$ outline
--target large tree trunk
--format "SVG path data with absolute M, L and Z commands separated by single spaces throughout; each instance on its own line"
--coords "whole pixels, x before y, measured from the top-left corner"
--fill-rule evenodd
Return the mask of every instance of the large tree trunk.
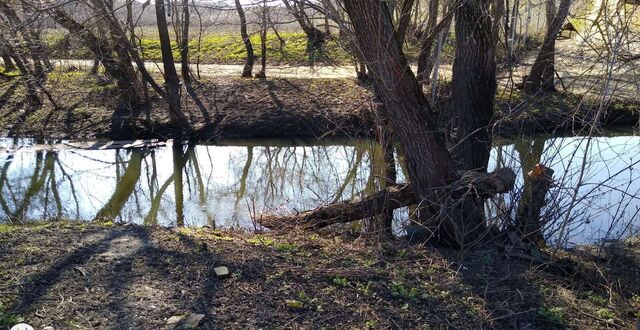
M 178 127 L 187 128 L 189 125 L 186 117 L 182 112 L 180 106 L 180 81 L 175 66 L 167 24 L 164 0 L 155 0 L 157 24 L 158 28 L 164 72 L 164 77 L 166 89 L 167 102 L 169 106 L 169 113 L 172 123 Z
M 242 77 L 248 78 L 252 77 L 252 72 L 255 59 L 254 54 L 253 47 L 247 31 L 247 23 L 245 13 L 241 4 L 239 0 L 235 0 L 235 6 L 239 16 L 240 20 L 240 33 L 247 52 L 247 56 L 243 70 Z
M 455 129 L 451 150 L 457 169 L 463 171 L 472 170 L 486 172 L 492 140 L 488 126 L 493 115 L 495 94 L 497 85 L 495 60 L 492 33 L 492 24 L 489 12 L 489 0 L 464 0 L 456 10 L 456 53 L 453 67 L 451 124 Z M 463 227 L 470 237 L 478 236 L 484 225 L 484 200 L 480 198 L 467 198 L 460 204 L 466 220 Z
M 453 157 L 459 170 L 471 170 L 486 171 L 492 140 L 488 127 L 494 111 L 494 101 L 497 84 L 495 59 L 493 45 L 491 18 L 488 13 L 489 0 L 465 0 L 461 6 L 456 10 L 456 52 L 453 67 L 452 96 L 452 105 L 453 111 L 452 126 L 456 128 L 455 135 L 452 140 L 452 151 Z
M 470 236 L 465 236 L 469 231 L 465 223 L 467 218 L 479 216 L 463 212 L 472 212 L 481 213 L 482 209 L 470 209 L 459 206 L 459 199 L 453 198 L 447 186 L 458 179 L 453 160 L 447 149 L 444 139 L 435 124 L 432 112 L 417 80 L 408 66 L 395 34 L 386 3 L 367 0 L 355 0 L 345 2 L 345 8 L 354 27 L 361 53 L 365 56 L 373 81 L 374 91 L 384 105 L 386 117 L 400 143 L 400 147 L 407 163 L 408 175 L 419 198 L 421 222 L 435 235 L 435 239 L 443 243 L 456 246 L 464 245 L 468 238 L 474 239 Z M 463 75 L 476 77 L 475 73 L 464 72 Z M 469 9 L 462 9 L 465 16 L 468 11 L 476 12 Z M 462 7 L 471 7 L 468 2 Z M 477 223 L 471 224 L 476 229 Z M 471 119 L 476 122 L 476 118 Z
M 542 45 L 538 53 L 534 63 L 524 83 L 524 91 L 529 94 L 537 93 L 542 88 L 551 92 L 555 90 L 553 78 L 555 73 L 554 63 L 555 43 L 556 37 L 560 30 L 568 14 L 572 0 L 561 0 L 559 7 L 550 24 L 547 24 L 547 31 Z M 548 12 L 547 16 L 549 19 L 550 15 Z M 547 6 L 552 6 L 548 2 Z

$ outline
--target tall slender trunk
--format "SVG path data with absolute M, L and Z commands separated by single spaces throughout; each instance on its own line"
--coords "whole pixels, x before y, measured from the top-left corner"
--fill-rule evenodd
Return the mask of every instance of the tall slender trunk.
M 135 30 L 135 25 L 133 15 L 133 4 L 134 0 L 126 0 L 127 20 L 128 29 L 130 34 L 130 41 L 132 45 L 136 45 Z
M 266 73 L 267 51 L 266 43 L 267 21 L 267 9 L 266 0 L 263 0 L 263 5 L 261 15 L 262 15 L 261 20 L 261 29 L 260 33 L 261 49 L 261 68 L 260 72 L 256 74 L 256 78 L 266 78 Z
M 180 55 L 181 53 L 181 68 L 183 80 L 186 85 L 190 85 L 191 81 L 189 66 L 189 29 L 190 19 L 189 4 L 189 0 L 182 0 L 182 33 Z
M 494 48 L 496 48 L 499 42 L 500 38 L 500 29 L 503 25 L 502 24 L 502 18 L 505 13 L 505 0 L 494 0 L 491 7 L 491 14 L 493 18 L 492 32 Z M 506 34 L 506 29 L 505 32 Z
M 243 70 L 242 77 L 250 78 L 252 75 L 253 67 L 255 59 L 253 48 L 252 44 L 247 31 L 247 23 L 245 13 L 243 8 L 239 0 L 235 0 L 235 6 L 239 16 L 240 22 L 240 33 L 243 40 L 246 50 L 247 54 L 245 64 Z
M 164 72 L 164 77 L 166 89 L 167 102 L 169 106 L 169 113 L 172 123 L 177 126 L 184 128 L 188 127 L 188 122 L 186 117 L 182 112 L 180 106 L 180 81 L 176 69 L 171 46 L 169 33 L 167 24 L 164 0 L 155 0 L 156 14 L 162 57 Z
M 440 40 L 440 35 L 442 35 L 442 44 L 445 43 L 449 36 L 453 16 L 449 5 L 446 5 L 443 11 L 447 16 L 443 17 L 440 23 L 436 24 L 438 16 L 437 16 L 439 1 L 437 0 L 431 0 L 429 3 L 429 15 L 427 25 L 421 41 L 421 47 L 418 59 L 418 80 L 423 84 L 427 83 L 428 81 L 436 59 L 436 54 L 432 51 L 436 39 Z

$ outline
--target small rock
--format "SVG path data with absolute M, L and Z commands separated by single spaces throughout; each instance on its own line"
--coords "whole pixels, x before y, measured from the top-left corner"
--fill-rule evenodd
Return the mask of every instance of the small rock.
M 185 315 L 175 315 L 177 316 L 173 316 L 168 319 L 166 324 L 169 325 L 174 325 L 178 323 L 186 317 Z
M 206 315 L 202 314 L 197 314 L 193 313 L 195 314 L 190 314 L 184 322 L 179 328 L 180 329 L 196 329 L 199 324 L 204 317 Z
M 55 330 L 54 327 L 50 326 L 47 326 L 42 329 L 44 330 Z
M 230 275 L 229 270 L 228 268 L 224 266 L 219 266 L 221 267 L 215 267 L 214 269 L 215 275 L 219 278 L 225 278 L 229 276 Z

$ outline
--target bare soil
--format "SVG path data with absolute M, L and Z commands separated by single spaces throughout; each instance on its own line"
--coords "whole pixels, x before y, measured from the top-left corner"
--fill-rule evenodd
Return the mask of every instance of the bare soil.
M 461 259 L 459 252 L 407 244 L 401 240 L 367 245 L 349 235 L 326 232 L 311 235 L 298 233 L 252 235 L 247 233 L 210 229 L 175 229 L 59 222 L 0 226 L 0 330 L 21 320 L 38 328 L 49 326 L 59 329 L 147 329 L 164 327 L 171 316 L 199 313 L 205 315 L 199 326 L 203 329 L 291 328 L 455 328 L 466 329 L 489 328 L 539 329 L 562 328 L 633 328 L 640 313 L 640 256 L 637 242 L 623 242 L 607 249 L 584 247 L 568 252 L 561 252 L 557 261 L 542 265 L 507 257 L 494 248 L 465 253 Z M 213 270 L 217 266 L 228 266 L 231 277 L 218 279 Z
M 82 72 L 71 71 L 49 78 L 48 83 L 60 109 L 55 109 L 48 101 L 42 108 L 35 111 L 26 111 L 22 89 L 17 79 L 0 82 L 0 130 L 5 136 L 36 137 L 52 139 L 74 139 L 181 138 L 209 140 L 220 138 L 267 138 L 280 137 L 317 138 L 335 136 L 367 136 L 373 126 L 369 113 L 370 105 L 370 95 L 366 89 L 347 79 L 245 79 L 229 77 L 212 78 L 193 85 L 192 89 L 183 89 L 182 109 L 186 112 L 193 127 L 188 131 L 172 127 L 168 117 L 168 108 L 163 100 L 156 96 L 152 96 L 148 107 L 131 109 L 119 106 L 116 92 L 111 84 L 99 84 L 96 77 L 89 76 Z
M 371 107 L 373 97 L 369 86 L 358 84 L 355 79 L 310 79 L 306 78 L 246 79 L 231 77 L 207 77 L 189 89 L 183 89 L 183 109 L 187 114 L 192 125 L 190 131 L 173 127 L 169 121 L 166 103 L 151 91 L 150 103 L 147 107 L 127 108 L 119 105 L 118 96 L 113 85 L 100 76 L 91 76 L 81 70 L 67 70 L 50 73 L 47 85 L 57 107 L 45 99 L 44 107 L 28 111 L 24 101 L 24 89 L 18 78 L 0 78 L 0 136 L 31 137 L 46 139 L 83 139 L 180 138 L 204 141 L 226 138 L 302 138 L 363 137 L 373 136 L 375 128 Z M 511 92 L 500 90 L 496 100 L 497 109 L 491 129 L 495 135 L 514 135 L 526 133 L 555 133 L 570 132 L 577 134 L 580 129 L 591 124 L 596 113 L 595 107 L 577 96 L 563 92 L 529 97 L 517 91 Z M 640 104 L 617 101 L 611 104 L 602 119 L 603 126 L 632 126 L 638 123 Z M 442 86 L 440 103 L 435 105 L 442 115 L 444 127 L 449 102 L 447 86 Z

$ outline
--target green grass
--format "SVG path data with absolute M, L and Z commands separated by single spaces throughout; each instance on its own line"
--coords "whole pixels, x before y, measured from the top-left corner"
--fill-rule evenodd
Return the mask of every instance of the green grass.
M 208 33 L 203 35 L 199 44 L 197 35 L 192 35 L 189 44 L 191 63 L 196 63 L 199 56 L 201 63 L 214 63 L 239 64 L 245 62 L 246 52 L 245 46 L 239 33 L 223 32 L 225 33 Z M 284 41 L 282 45 L 275 33 L 267 33 L 267 48 L 268 60 L 272 63 L 291 63 L 298 64 L 308 62 L 307 45 L 306 35 L 300 31 L 284 31 L 278 33 Z M 50 49 L 53 58 L 92 59 L 93 55 L 80 41 L 70 38 L 61 30 L 49 30 L 44 38 Z M 156 32 L 150 29 L 139 32 L 142 55 L 145 60 L 162 61 L 160 43 Z M 333 63 L 344 64 L 350 63 L 352 57 L 336 39 L 327 39 L 324 48 L 324 56 Z M 409 42 L 404 44 L 404 50 L 408 60 L 412 63 L 417 59 L 421 45 L 417 42 Z M 254 33 L 250 37 L 257 62 L 261 55 L 260 36 Z M 443 52 L 445 59 L 454 55 L 454 39 L 452 35 L 443 46 Z M 175 38 L 171 39 L 174 58 L 179 61 L 180 55 Z
M 225 33 L 203 35 L 200 45 L 197 37 L 193 37 L 189 43 L 189 47 L 191 62 L 195 63 L 199 56 L 201 63 L 242 63 L 246 57 L 246 51 L 245 46 L 239 34 Z M 295 63 L 301 63 L 309 61 L 306 51 L 307 42 L 305 33 L 299 32 L 281 32 L 280 35 L 285 42 L 281 49 L 279 38 L 273 33 L 267 33 L 267 47 L 268 61 Z M 58 32 L 51 32 L 45 39 L 52 51 L 52 57 L 57 58 L 90 59 L 93 57 L 89 50 Z M 150 36 L 141 38 L 142 53 L 144 60 L 158 61 L 162 60 L 160 42 L 156 36 Z M 328 40 L 325 45 L 326 56 L 332 60 L 341 63 L 347 62 L 352 57 L 334 40 Z M 250 36 L 256 58 L 261 57 L 260 36 L 256 34 Z M 172 41 L 174 59 L 179 60 L 180 56 L 177 44 Z

